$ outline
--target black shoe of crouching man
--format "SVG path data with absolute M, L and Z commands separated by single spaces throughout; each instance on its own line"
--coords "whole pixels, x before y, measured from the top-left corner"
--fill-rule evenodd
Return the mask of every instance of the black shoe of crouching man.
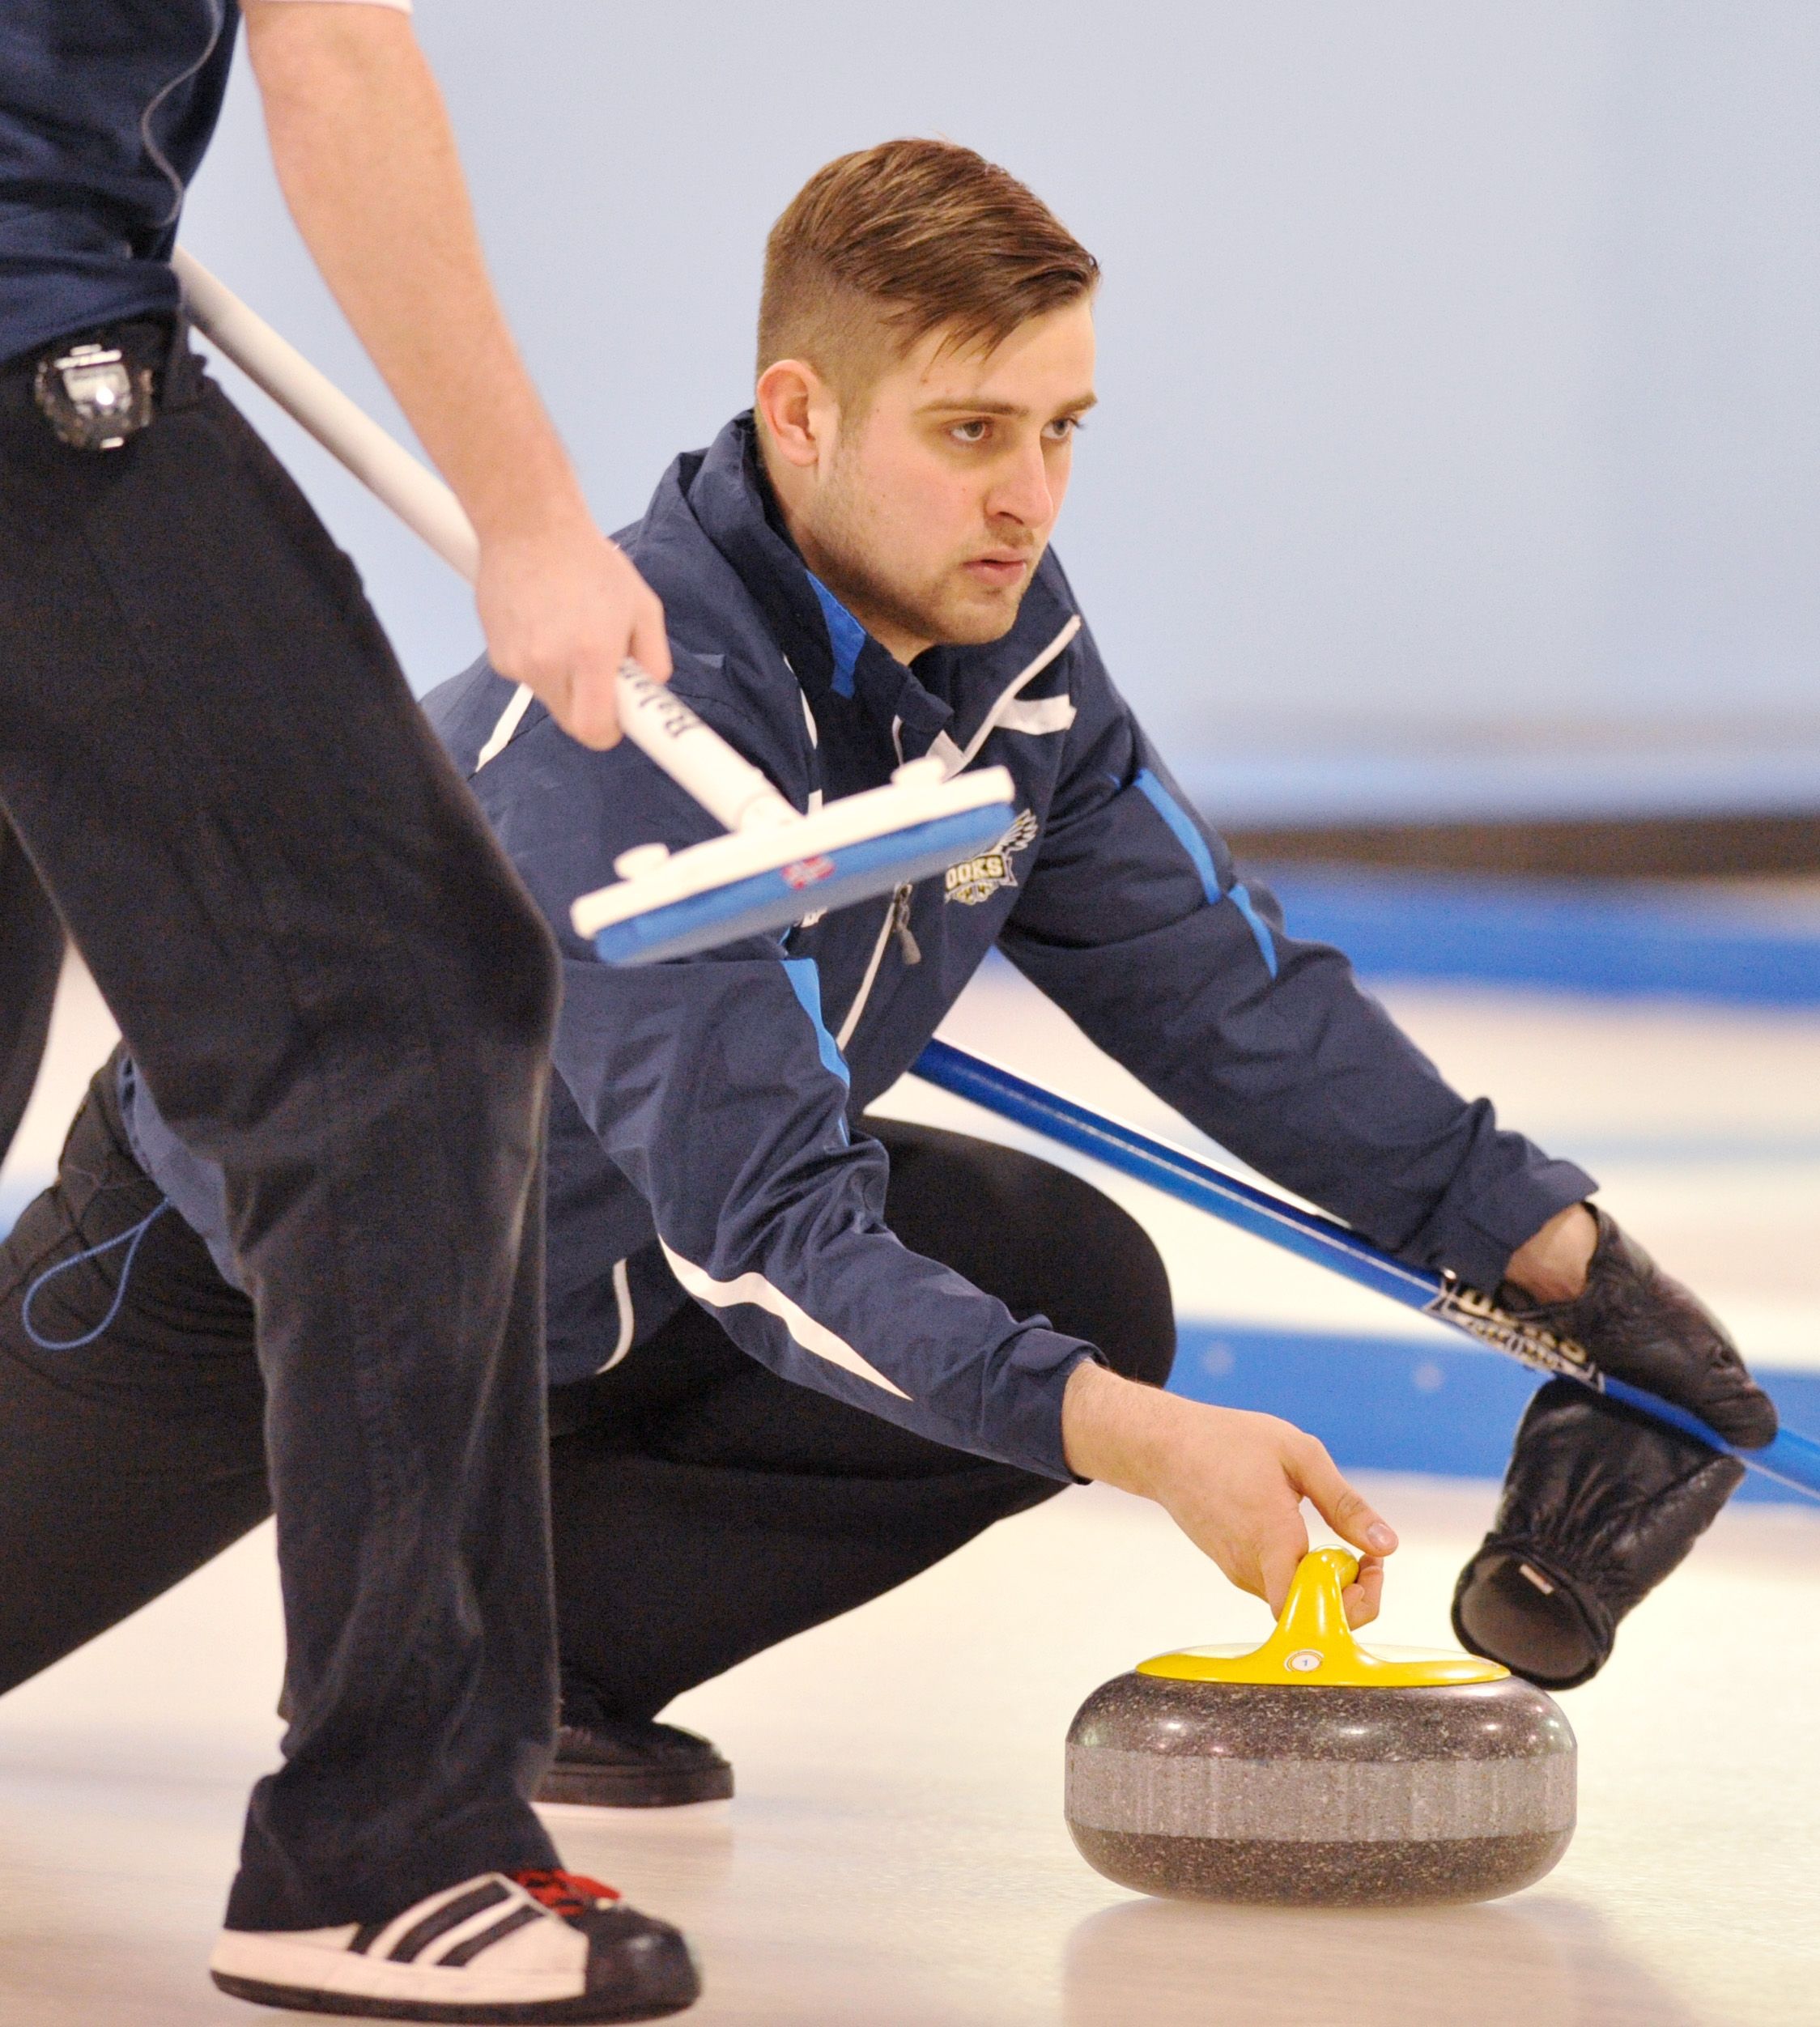
M 1503 1284 L 1495 1299 L 1510 1315 L 1579 1343 L 1602 1371 L 1689 1410 L 1732 1443 L 1751 1449 L 1769 1443 L 1778 1430 L 1775 1404 L 1752 1379 L 1725 1328 L 1689 1289 L 1663 1271 L 1602 1209 L 1589 1205 L 1597 1225 L 1597 1238 L 1583 1292 L 1571 1301 L 1541 1304 L 1511 1281 Z
M 655 1722 L 628 1721 L 609 1717 L 589 1693 L 565 1683 L 555 1757 L 537 1795 L 538 1801 L 614 1808 L 661 1808 L 729 1799 L 734 1792 L 734 1769 L 710 1741 L 682 1727 Z
M 1547 1383 L 1530 1401 L 1518 1430 L 1495 1526 L 1460 1578 L 1452 1606 L 1453 1630 L 1463 1645 L 1547 1689 L 1567 1689 L 1589 1680 L 1610 1657 L 1620 1620 L 1682 1561 L 1745 1475 L 1736 1459 L 1565 1378 Z

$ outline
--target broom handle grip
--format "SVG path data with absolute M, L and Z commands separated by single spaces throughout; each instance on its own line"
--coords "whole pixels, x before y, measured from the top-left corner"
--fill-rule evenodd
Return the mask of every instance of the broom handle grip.
M 1623 1382 L 1563 1364 L 1551 1340 L 1476 1296 L 1461 1302 L 1452 1283 L 1429 1270 L 1410 1267 L 1331 1218 L 1293 1205 L 1176 1147 L 1103 1115 L 938 1039 L 927 1044 L 912 1070 L 924 1081 L 1096 1160 L 1202 1211 L 1413 1309 L 1430 1314 L 1480 1343 L 1584 1381 L 1614 1398 L 1692 1435 L 1784 1485 L 1820 1500 L 1820 1442 L 1785 1427 L 1767 1446 L 1754 1450 L 1735 1448 L 1686 1411 Z
M 471 523 L 453 491 L 185 250 L 179 247 L 173 259 L 191 320 L 216 347 L 471 585 L 478 576 L 480 545 Z M 729 831 L 770 828 L 798 820 L 798 814 L 772 784 L 670 690 L 628 661 L 619 672 L 616 699 L 621 727 L 635 744 Z

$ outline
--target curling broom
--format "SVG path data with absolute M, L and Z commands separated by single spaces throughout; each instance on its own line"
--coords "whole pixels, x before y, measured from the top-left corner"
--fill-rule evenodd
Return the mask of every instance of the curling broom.
M 806 816 L 674 693 L 628 661 L 619 674 L 617 708 L 624 733 L 724 826 L 729 835 L 673 852 L 658 843 L 624 852 L 615 861 L 616 882 L 580 899 L 571 911 L 575 928 L 610 965 L 644 965 L 787 927 L 810 912 L 836 908 L 938 873 L 997 843 L 1013 822 L 1013 781 L 1003 767 L 976 769 L 950 780 L 941 761 L 929 757 L 900 766 L 887 785 L 837 800 Z M 454 494 L 193 258 L 180 248 L 173 258 L 193 322 L 243 372 L 471 584 L 478 570 L 478 539 Z M 484 765 L 511 739 L 532 699 L 522 686 L 480 759 Z
M 1534 1368 L 1574 1379 L 1737 1458 L 1746 1468 L 1820 1500 L 1820 1442 L 1784 1427 L 1769 1444 L 1756 1450 L 1735 1447 L 1686 1411 L 1601 1372 L 1581 1346 L 1501 1311 L 1489 1298 L 1445 1274 L 1406 1264 L 1333 1219 L 1296 1205 L 1183 1150 L 1108 1118 L 939 1040 L 930 1041 L 912 1067 L 916 1077 L 1398 1302 L 1427 1315 Z

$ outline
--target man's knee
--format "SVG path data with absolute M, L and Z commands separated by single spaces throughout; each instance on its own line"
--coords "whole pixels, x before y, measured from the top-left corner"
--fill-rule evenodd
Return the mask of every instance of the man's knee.
M 1140 1336 L 1128 1335 L 1116 1342 L 1100 1346 L 1112 1369 L 1127 1379 L 1158 1387 L 1166 1387 L 1172 1374 L 1176 1351 L 1176 1339 L 1172 1317 L 1164 1328 Z
M 1057 1331 L 1095 1345 L 1116 1372 L 1146 1383 L 1162 1385 L 1168 1377 L 1176 1349 L 1173 1304 L 1166 1269 L 1154 1243 L 1136 1219 L 1086 1180 L 1029 1154 L 936 1128 L 878 1120 L 874 1126 L 891 1155 L 892 1179 L 887 1216 L 905 1244 L 947 1263 L 1021 1315 L 1043 1313 Z
M 1167 1268 L 1152 1239 L 1135 1217 L 1085 1179 L 1024 1155 L 1032 1171 L 1025 1188 L 1028 1209 L 1049 1235 L 1044 1251 L 1043 1307 L 1057 1329 L 1094 1343 L 1113 1370 L 1130 1379 L 1160 1387 L 1169 1379 L 1176 1349 L 1175 1311 Z
M 1161 1387 L 1169 1382 L 1177 1347 L 1172 1297 L 1164 1264 L 1153 1242 L 1136 1221 L 1112 1205 L 1123 1226 L 1116 1239 L 1120 1285 L 1111 1295 L 1116 1306 L 1112 1322 L 1104 1328 L 1099 1345 L 1113 1370 L 1129 1379 Z

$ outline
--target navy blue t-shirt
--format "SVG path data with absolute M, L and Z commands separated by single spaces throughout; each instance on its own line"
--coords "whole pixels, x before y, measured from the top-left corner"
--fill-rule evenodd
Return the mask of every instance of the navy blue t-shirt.
M 168 264 L 183 197 L 211 138 L 225 90 L 239 19 L 238 0 L 5 0 L 0 6 L 0 360 L 15 357 L 70 333 L 176 306 L 178 287 Z

